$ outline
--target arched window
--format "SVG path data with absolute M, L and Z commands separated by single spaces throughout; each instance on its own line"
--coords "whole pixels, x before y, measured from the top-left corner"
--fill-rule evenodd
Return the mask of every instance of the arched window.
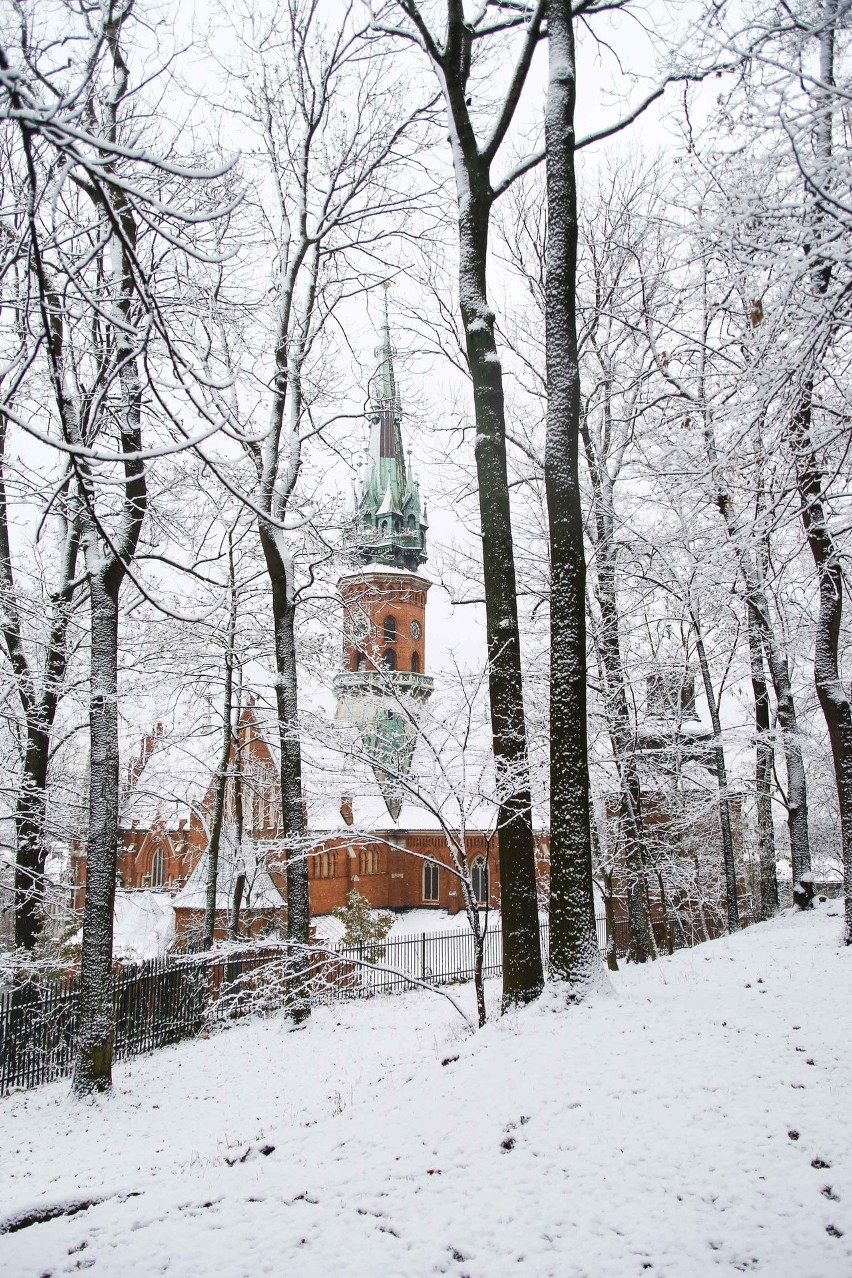
M 419 674 L 420 672 L 420 660 L 418 652 L 413 652 L 411 658 L 411 672 Z
M 385 667 L 390 670 L 396 670 L 396 655 L 393 649 L 387 649 L 383 655 L 383 662 Z
M 416 522 L 414 514 L 409 514 L 407 521 L 407 525 L 408 531 L 412 532 L 416 531 Z
M 472 887 L 475 900 L 480 904 L 487 904 L 489 891 L 489 877 L 487 861 L 484 857 L 477 857 L 474 861 L 472 867 Z
M 150 881 L 150 887 L 155 888 L 163 886 L 165 879 L 165 857 L 162 848 L 157 848 L 154 853 L 151 864 Z
M 381 524 L 381 532 L 382 536 L 386 535 L 388 531 L 388 520 L 383 520 Z
M 431 863 L 425 862 L 423 868 L 423 900 L 429 902 L 437 902 L 439 899 L 439 873 L 438 866 Z
M 383 627 L 383 637 L 385 643 L 394 643 L 397 637 L 396 622 L 394 616 L 389 616 L 384 620 Z
M 361 650 L 355 653 L 355 667 L 356 671 L 362 671 L 367 669 L 368 663 L 366 655 Z
M 314 859 L 314 874 L 315 878 L 329 878 L 334 877 L 335 871 L 335 853 L 323 852 L 317 855 Z
M 364 876 L 374 875 L 379 873 L 379 852 L 377 848 L 373 847 L 362 849 L 359 855 L 359 873 Z

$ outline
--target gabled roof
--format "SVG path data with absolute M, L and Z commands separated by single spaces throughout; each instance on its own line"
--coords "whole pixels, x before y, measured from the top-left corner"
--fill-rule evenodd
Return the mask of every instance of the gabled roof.
M 246 881 L 242 909 L 279 909 L 284 906 L 284 899 L 275 885 L 253 843 L 245 840 L 240 848 L 235 847 L 232 831 L 223 829 L 218 861 L 216 909 L 230 911 L 237 877 L 240 872 L 245 873 Z M 207 895 L 208 857 L 205 851 L 186 883 L 173 900 L 174 909 L 205 909 Z
M 195 725 L 195 731 L 180 738 L 154 734 L 143 739 L 141 754 L 130 760 L 130 774 L 123 793 L 120 817 L 120 828 L 127 829 L 135 825 L 148 830 L 158 821 L 169 831 L 177 830 L 181 821 L 189 821 L 193 811 L 201 809 L 219 767 L 222 745 L 221 725 L 205 721 Z M 275 767 L 275 756 L 265 736 L 256 710 L 250 706 L 243 710 L 240 721 L 241 727 L 251 724 L 254 735 L 269 755 L 270 763 Z

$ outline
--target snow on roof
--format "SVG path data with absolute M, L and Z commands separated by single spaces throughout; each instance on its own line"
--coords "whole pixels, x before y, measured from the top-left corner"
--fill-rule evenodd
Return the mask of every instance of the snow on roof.
M 280 909 L 284 904 L 284 899 L 272 879 L 254 845 L 246 841 L 238 850 L 234 845 L 229 832 L 223 831 L 218 864 L 216 910 L 230 910 L 237 873 L 245 873 L 246 881 L 242 908 L 251 909 Z M 206 851 L 199 860 L 186 883 L 172 901 L 173 909 L 202 909 L 206 908 L 208 860 Z
M 149 828 L 157 818 L 170 830 L 177 829 L 180 821 L 189 819 L 193 809 L 202 803 L 212 783 L 219 764 L 222 743 L 220 724 L 205 725 L 180 738 L 153 737 L 150 752 L 127 790 L 122 807 L 120 822 L 122 828 L 129 828 L 134 822 L 142 828 Z M 257 708 L 251 707 L 256 732 L 275 758 Z
M 149 890 L 119 890 L 115 894 L 113 952 L 116 957 L 132 960 L 140 960 L 158 957 L 166 953 L 168 945 L 174 934 L 174 920 L 171 897 L 168 893 Z M 82 928 L 71 940 L 72 947 L 82 943 Z
M 216 768 L 220 744 L 220 732 L 212 729 L 182 740 L 155 740 L 152 750 L 126 794 L 121 813 L 121 824 L 124 829 L 135 823 L 144 828 L 148 827 L 159 817 L 169 829 L 177 828 L 179 820 L 188 818 L 193 807 L 201 803 L 209 787 Z

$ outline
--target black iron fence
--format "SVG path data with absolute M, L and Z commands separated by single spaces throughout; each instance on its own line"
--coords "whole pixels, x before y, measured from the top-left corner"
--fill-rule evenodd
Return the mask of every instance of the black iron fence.
M 468 929 L 387 939 L 379 944 L 315 946 L 306 953 L 278 943 L 212 954 L 172 956 L 117 968 L 114 978 L 115 1058 L 128 1057 L 194 1036 L 206 1028 L 238 1017 L 283 1008 L 297 995 L 318 1004 L 472 980 L 476 958 L 473 936 Z M 60 980 L 24 983 L 0 994 L 0 1096 L 15 1088 L 30 1088 L 71 1073 L 76 1052 L 79 984 L 76 974 Z M 502 972 L 502 932 L 491 926 L 485 934 L 483 974 L 489 978 Z M 597 919 L 598 941 L 602 951 L 606 944 L 606 926 L 602 915 Z M 547 954 L 548 924 L 541 924 L 542 951 Z M 620 952 L 627 943 L 616 923 L 616 943 Z

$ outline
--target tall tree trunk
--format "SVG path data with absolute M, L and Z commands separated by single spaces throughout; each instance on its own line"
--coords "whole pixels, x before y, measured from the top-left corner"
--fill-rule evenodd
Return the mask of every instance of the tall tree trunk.
M 790 682 L 788 660 L 779 651 L 773 636 L 763 623 L 763 640 L 776 697 L 777 720 L 781 729 L 787 779 L 787 810 L 793 884 L 799 883 L 811 870 L 811 864 L 806 774 L 798 730 L 796 710 Z
M 79 541 L 77 524 L 67 523 L 59 574 L 59 586 L 52 599 L 51 622 L 46 644 L 40 691 L 25 649 L 12 562 L 4 472 L 5 450 L 5 419 L 0 425 L 0 624 L 27 730 L 15 812 L 16 854 L 14 893 L 15 944 L 31 951 L 37 943 L 44 925 L 45 868 L 48 849 L 45 826 L 51 736 L 67 669 L 67 637 L 75 588 L 74 581 Z
M 233 942 L 238 939 L 240 913 L 246 882 L 245 872 L 238 871 L 235 878 L 228 929 L 228 939 Z
M 114 1040 L 112 963 L 114 907 L 118 835 L 119 775 L 117 691 L 118 600 L 121 575 L 110 570 L 90 576 L 91 612 L 90 778 L 86 887 L 80 972 L 78 1053 L 75 1063 L 73 1087 L 77 1096 L 110 1089 Z
M 790 441 L 795 467 L 803 528 L 818 575 L 819 607 L 814 650 L 814 682 L 830 739 L 840 817 L 845 899 L 844 943 L 852 945 L 852 707 L 839 669 L 839 648 L 843 606 L 843 573 L 840 554 L 832 532 L 825 503 L 825 481 L 812 434 L 816 373 L 834 335 L 836 319 L 822 316 L 824 330 L 807 357 L 808 362 L 790 427 Z M 833 146 L 833 128 L 836 39 L 841 10 L 840 0 L 825 0 L 821 7 L 823 24 L 819 34 L 820 71 L 815 108 L 814 144 L 818 163 L 824 166 L 819 175 L 820 185 L 829 186 Z M 813 238 L 818 247 L 805 249 L 812 255 L 808 274 L 811 294 L 819 301 L 827 298 L 833 275 L 832 260 L 824 256 L 818 244 L 827 218 L 818 196 L 812 201 Z M 814 892 L 809 863 L 805 874 L 794 881 L 794 893 L 801 905 L 808 905 Z
M 219 858 L 230 770 L 229 765 L 233 746 L 232 709 L 233 667 L 230 655 L 226 655 L 223 703 L 223 730 L 220 756 L 216 779 L 213 818 L 207 850 L 207 873 L 204 928 L 202 943 L 203 949 L 211 949 L 214 940 L 218 883 Z
M 772 736 L 769 697 L 765 674 L 759 620 L 752 607 L 748 605 L 748 634 L 751 678 L 754 702 L 756 740 L 755 745 L 755 797 L 758 851 L 759 893 L 759 917 L 764 920 L 776 915 L 779 906 L 772 805 L 772 786 L 774 763 L 774 748 Z
M 713 730 L 713 751 L 718 791 L 718 805 L 721 835 L 726 898 L 726 911 L 728 931 L 732 933 L 739 930 L 736 865 L 732 832 L 727 772 L 721 725 L 719 701 L 714 692 L 707 655 L 697 616 L 693 614 L 696 648 Z
M 433 37 L 415 0 L 398 0 L 432 63 L 446 103 L 456 183 L 459 244 L 459 300 L 473 390 L 476 430 L 475 446 L 482 544 L 491 727 L 499 800 L 497 824 L 503 939 L 503 1007 L 536 999 L 544 984 L 539 931 L 526 725 L 523 696 L 515 566 L 507 472 L 505 410 L 501 367 L 495 339 L 495 317 L 486 296 L 489 223 L 495 195 L 489 172 L 514 115 L 541 33 L 543 0 L 531 12 L 520 57 L 509 80 L 489 141 L 480 149 L 471 118 L 470 76 L 473 33 L 461 0 L 446 0 L 446 26 L 443 42 Z
M 596 595 L 600 611 L 600 625 L 597 637 L 597 647 L 605 693 L 605 710 L 609 735 L 621 786 L 621 820 L 626 869 L 629 938 L 628 961 L 641 963 L 656 957 L 647 894 L 644 888 L 646 865 L 640 779 L 637 765 L 621 650 L 615 571 L 615 545 L 611 486 L 607 481 L 587 429 L 583 429 L 583 437 L 592 485 L 595 526 L 595 552 L 597 572 Z
M 207 850 L 207 874 L 204 930 L 202 943 L 203 949 L 210 949 L 214 942 L 216 906 L 218 891 L 218 865 L 227 794 L 231 755 L 234 748 L 233 716 L 233 691 L 234 651 L 237 617 L 237 596 L 234 574 L 233 539 L 229 531 L 229 580 L 231 596 L 226 634 L 222 718 L 222 741 L 215 790 L 213 819 Z M 238 725 L 236 750 L 239 749 Z
M 660 894 L 660 901 L 662 918 L 664 942 L 667 952 L 671 956 L 674 950 L 672 920 L 669 913 L 668 901 L 663 874 L 658 868 L 656 872 Z
M 82 492 L 81 509 L 82 544 L 89 578 L 91 618 L 90 751 L 91 761 L 89 831 L 79 998 L 79 1042 L 72 1087 L 77 1097 L 110 1089 L 114 1038 L 111 975 L 114 904 L 118 842 L 119 760 L 117 696 L 118 642 L 118 604 L 121 585 L 138 547 L 147 507 L 146 464 L 139 455 L 142 447 L 142 386 L 139 369 L 139 339 L 134 321 L 136 230 L 134 215 L 121 188 L 112 188 L 113 207 L 104 212 L 113 236 L 109 245 L 115 317 L 110 329 L 114 350 L 113 377 L 121 393 L 118 413 L 123 470 L 122 508 L 116 531 L 107 543 L 96 517 L 96 489 L 91 472 L 82 458 L 77 461 Z M 129 74 L 119 45 L 121 26 L 118 21 L 104 30 L 117 76 L 108 118 L 110 140 L 117 141 L 117 112 L 129 85 Z
M 839 645 L 843 603 L 843 574 L 841 560 L 825 511 L 823 475 L 810 437 L 813 389 L 811 385 L 791 430 L 804 529 L 817 571 L 819 586 L 819 609 L 814 650 L 814 677 L 817 694 L 829 734 L 840 814 L 845 900 L 845 944 L 852 944 L 852 706 L 839 669 Z
M 585 568 L 578 463 L 580 416 L 580 376 L 576 324 L 577 209 L 575 163 L 576 64 L 572 12 L 570 0 L 551 0 L 547 7 L 549 70 L 545 125 L 548 225 L 546 293 L 546 364 L 548 399 L 545 469 L 551 572 L 550 756 L 551 852 L 550 958 L 553 972 L 570 985 L 572 996 L 580 999 L 600 971 L 593 901 L 590 794 L 587 738 Z
M 792 871 L 794 886 L 810 868 L 810 858 L 806 778 L 798 733 L 795 705 L 790 682 L 788 661 L 780 648 L 773 624 L 765 585 L 764 566 L 768 558 L 768 537 L 764 534 L 752 552 L 746 544 L 746 535 L 726 482 L 726 469 L 720 465 L 711 410 L 702 396 L 705 445 L 715 487 L 715 502 L 724 521 L 728 538 L 735 551 L 744 586 L 748 617 L 750 656 L 758 738 L 757 748 L 758 800 L 759 821 L 767 767 L 769 767 L 771 816 L 771 772 L 775 754 L 765 733 L 769 730 L 768 707 L 762 700 L 766 692 L 762 658 L 755 647 L 755 633 L 759 634 L 767 659 L 776 699 L 778 723 L 781 729 L 787 776 L 787 811 Z M 761 847 L 766 860 L 767 901 L 772 901 L 767 835 Z M 777 871 L 773 869 L 775 884 L 774 894 L 777 903 Z M 707 309 L 705 280 L 705 315 Z
M 535 999 L 544 986 L 538 928 L 538 914 L 528 757 L 523 697 L 516 579 L 507 470 L 504 399 L 501 367 L 496 347 L 493 312 L 487 306 L 485 275 L 490 197 L 472 194 L 468 205 L 460 208 L 459 227 L 462 268 L 460 278 L 461 309 L 473 389 L 477 434 L 475 449 L 481 529 L 492 741 L 500 796 L 497 825 L 504 955 L 503 978 L 503 1007 Z
M 618 971 L 617 952 L 617 944 L 614 905 L 612 871 L 601 871 L 602 893 L 604 905 L 607 941 L 606 946 L 606 958 L 607 968 L 611 971 Z
M 276 530 L 261 521 L 259 526 L 260 538 L 272 591 L 276 670 L 276 690 L 280 751 L 280 778 L 283 840 L 286 851 L 287 916 L 288 940 L 294 944 L 293 963 L 294 996 L 291 1006 L 291 1017 L 297 1023 L 306 1019 L 311 1012 L 307 979 L 309 969 L 310 905 L 306 843 L 307 829 L 303 797 L 301 747 L 298 725 L 298 692 L 295 633 L 296 606 L 290 569 L 278 543 Z

